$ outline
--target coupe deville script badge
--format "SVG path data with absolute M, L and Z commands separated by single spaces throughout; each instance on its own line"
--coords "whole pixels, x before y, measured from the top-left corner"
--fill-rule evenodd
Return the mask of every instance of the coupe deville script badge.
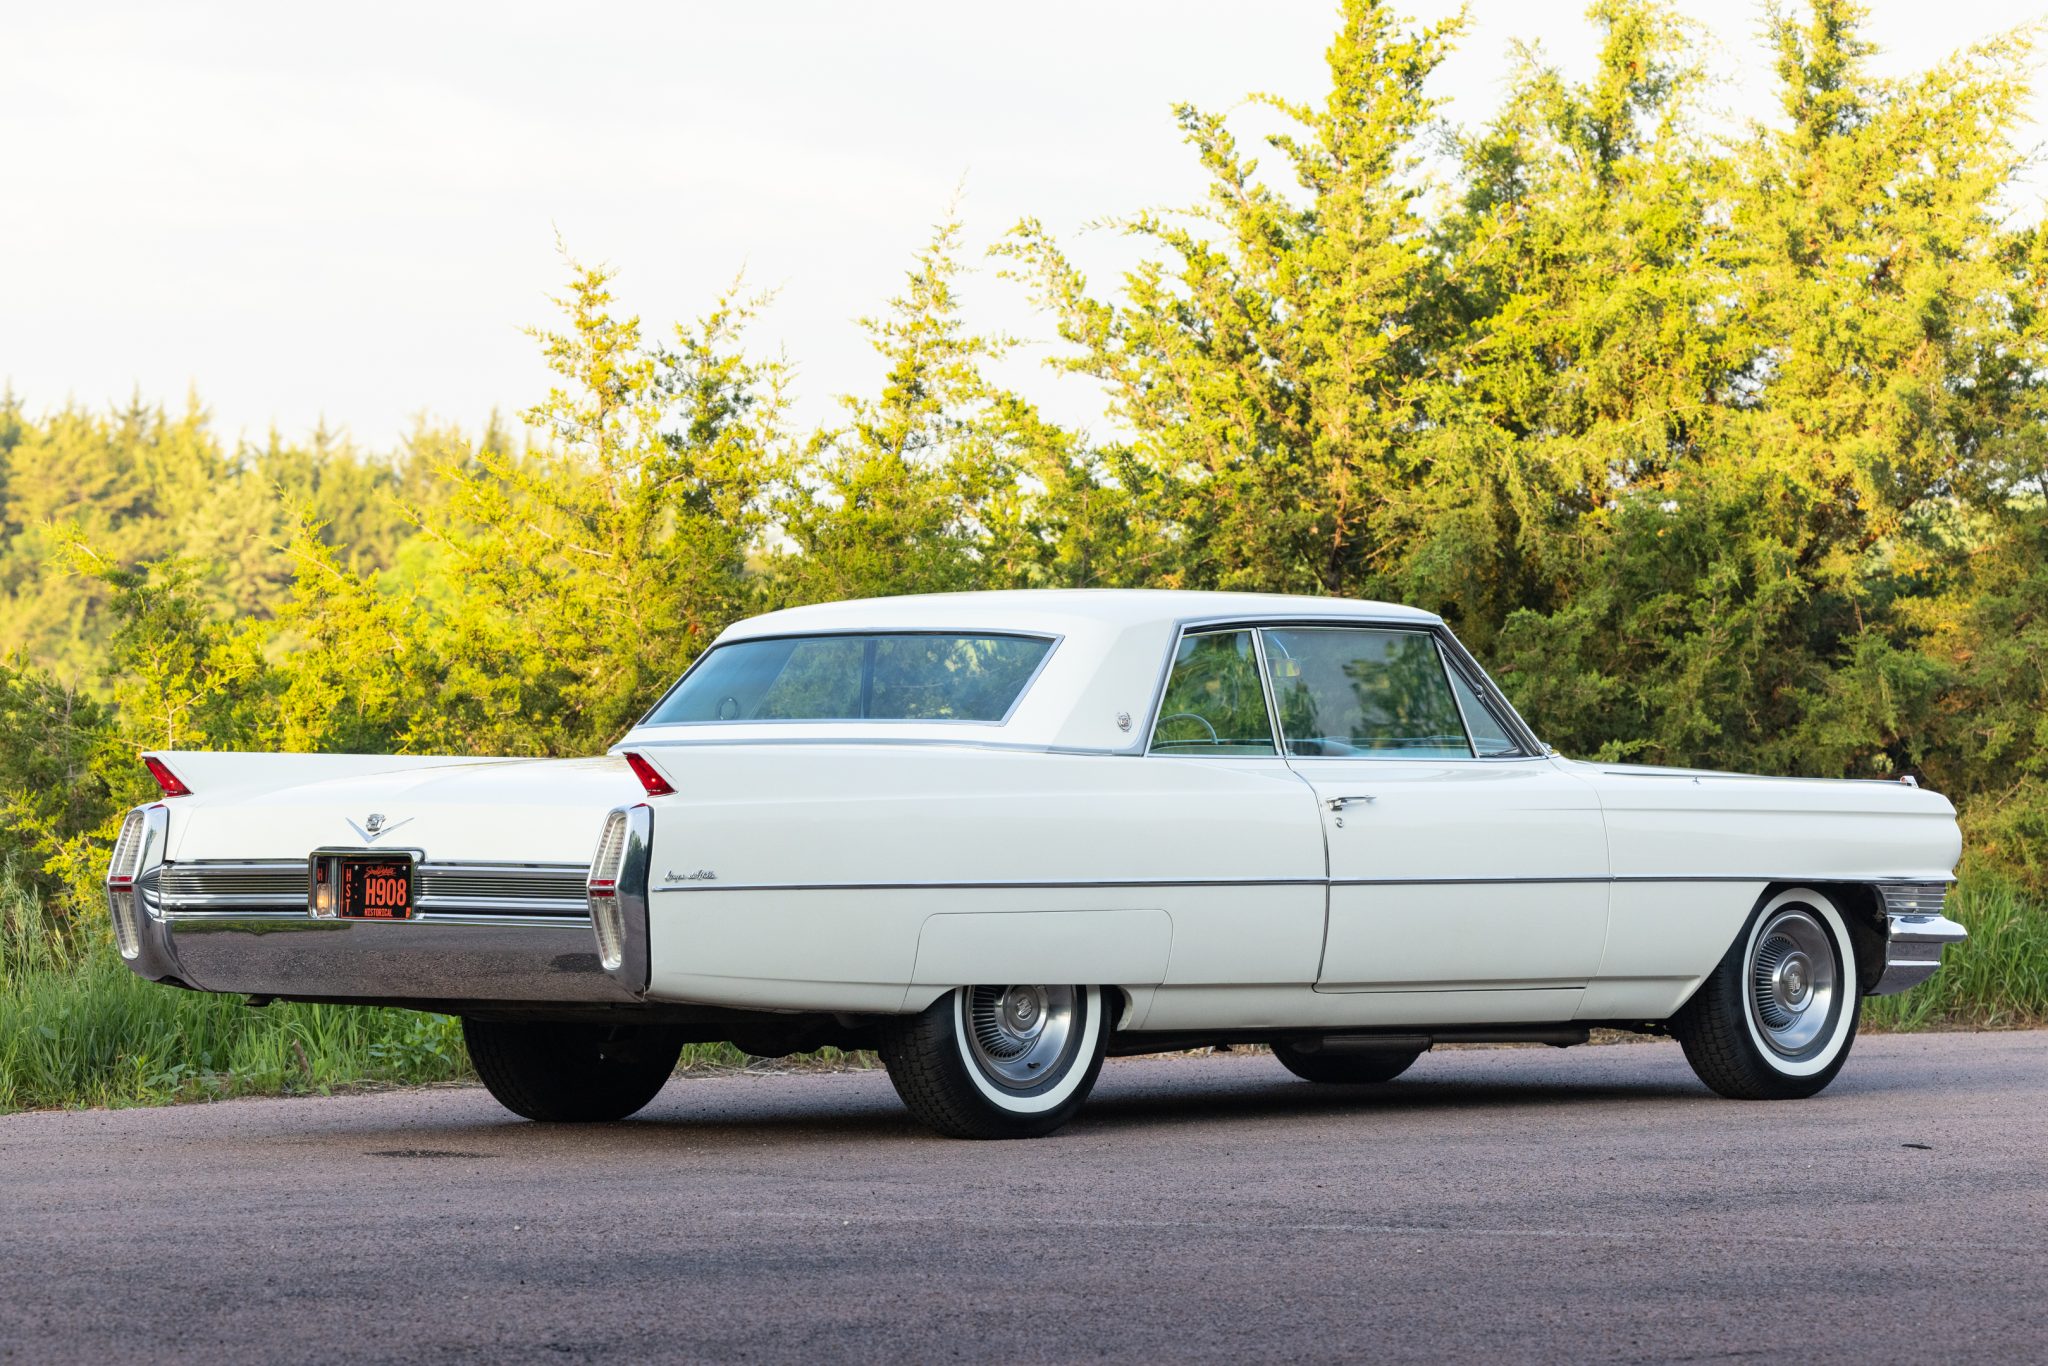
M 381 813 L 370 813 L 361 826 L 352 820 L 345 821 L 365 843 L 373 843 L 383 834 L 388 833 L 409 823 L 412 818 L 391 822 Z
M 664 881 L 669 884 L 692 881 L 708 881 L 717 880 L 717 875 L 714 870 L 700 869 L 688 874 L 682 874 L 672 870 L 665 873 Z

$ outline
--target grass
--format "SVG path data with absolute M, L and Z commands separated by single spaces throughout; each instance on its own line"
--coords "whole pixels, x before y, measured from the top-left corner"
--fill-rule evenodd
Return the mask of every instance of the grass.
M 397 1009 L 280 1003 L 253 1009 L 240 998 L 177 990 L 137 978 L 108 951 L 95 951 L 75 972 L 34 971 L 16 976 L 0 988 L 0 1113 L 26 1109 L 131 1106 L 261 1095 L 323 1094 L 375 1085 L 414 1085 L 472 1078 L 457 1019 Z M 832 1050 L 798 1059 L 757 1060 L 726 1044 L 687 1045 L 678 1070 L 700 1073 L 873 1065 L 869 1056 Z
M 91 926 L 97 938 L 72 939 L 10 868 L 0 868 L 0 1112 L 36 1108 L 143 1105 L 242 1095 L 320 1093 L 373 1083 L 419 1084 L 469 1075 L 457 1021 L 403 1010 L 287 1004 L 252 1009 L 240 998 L 173 989 L 135 977 L 116 956 L 104 925 Z
M 44 919 L 40 905 L 0 870 L 0 1112 L 42 1108 L 145 1105 L 249 1095 L 318 1094 L 377 1084 L 415 1085 L 471 1077 L 456 1019 L 394 1009 L 277 1003 L 258 1010 L 237 997 L 188 992 L 144 981 L 130 973 L 105 942 L 68 946 Z M 1947 951 L 1943 968 L 1930 982 L 1901 995 L 1865 1001 L 1866 1029 L 1904 1031 L 1932 1028 L 2012 1028 L 2048 1024 L 2048 909 L 2004 884 L 1980 879 L 1957 889 L 1948 912 L 1971 930 L 1970 940 Z M 678 1068 L 701 1073 L 876 1065 L 870 1055 L 827 1053 L 773 1061 L 752 1060 L 729 1045 L 689 1045 Z
M 2048 908 L 2003 883 L 1981 879 L 1962 884 L 1952 893 L 1945 913 L 1969 929 L 1969 940 L 1945 949 L 1942 968 L 1927 982 L 1902 994 L 1865 1000 L 1864 1028 L 1898 1031 L 1932 1028 L 2013 1028 L 2048 1025 Z
M 0 990 L 0 1111 L 53 1107 L 140 1105 L 244 1095 L 319 1093 L 376 1082 L 414 1084 L 464 1077 L 469 1069 L 456 1020 L 404 1010 L 279 1003 L 256 1010 L 241 999 L 167 988 L 134 976 L 108 949 L 93 950 L 74 971 L 33 970 L 11 976 Z

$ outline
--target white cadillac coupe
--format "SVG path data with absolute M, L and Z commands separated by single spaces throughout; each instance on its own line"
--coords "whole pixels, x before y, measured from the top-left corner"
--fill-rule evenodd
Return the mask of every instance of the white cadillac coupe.
M 461 1015 L 474 1066 L 501 1103 L 532 1120 L 610 1120 L 634 1113 L 660 1090 L 685 1042 L 727 1040 L 758 1056 L 822 1047 L 877 1048 L 913 1114 L 946 1135 L 1001 1138 L 1051 1132 L 1083 1104 L 1105 1056 L 1257 1041 L 1311 1083 L 1387 1083 L 1440 1041 L 1584 1042 L 1595 1026 L 1675 1035 L 1704 1083 L 1731 1098 L 1807 1097 L 1827 1085 L 1849 1054 L 1862 998 L 1922 982 L 1964 930 L 1941 914 L 1961 842 L 1950 803 L 1909 783 L 1780 779 L 1569 761 L 1548 750 L 1436 615 L 1375 602 L 1209 593 L 1044 590 L 868 600 L 782 611 L 732 626 L 607 757 L 565 760 L 167 752 L 144 755 L 165 795 L 126 818 L 107 876 L 117 947 L 138 974 L 181 987 L 271 999 L 390 1004 Z

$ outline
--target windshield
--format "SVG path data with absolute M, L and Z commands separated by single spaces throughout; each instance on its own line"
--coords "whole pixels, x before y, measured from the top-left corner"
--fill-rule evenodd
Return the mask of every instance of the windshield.
M 724 722 L 866 720 L 908 721 L 942 720 L 999 723 L 1006 718 L 1053 645 L 1050 639 L 1023 636 L 904 633 L 784 637 L 742 641 L 713 647 L 646 719 L 648 724 Z

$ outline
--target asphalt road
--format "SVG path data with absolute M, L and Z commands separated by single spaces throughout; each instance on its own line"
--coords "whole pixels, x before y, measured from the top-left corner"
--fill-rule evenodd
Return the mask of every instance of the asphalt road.
M 637 1121 L 584 1129 L 518 1123 L 476 1089 L 0 1118 L 0 1360 L 799 1360 L 1361 1359 L 1902 1361 L 2048 1359 L 2048 1033 L 1866 1038 L 1832 1089 L 1810 1102 L 1739 1105 L 1706 1094 L 1672 1045 L 1438 1051 L 1393 1086 L 1343 1090 L 1294 1081 L 1264 1053 L 1112 1062 L 1082 1118 L 1045 1141 L 979 1144 L 934 1139 L 911 1127 L 881 1073 L 679 1079 Z

